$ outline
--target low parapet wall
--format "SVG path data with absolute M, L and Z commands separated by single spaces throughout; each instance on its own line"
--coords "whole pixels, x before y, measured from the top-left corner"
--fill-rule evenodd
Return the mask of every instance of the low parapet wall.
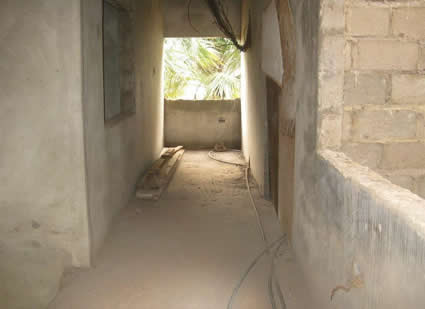
M 241 104 L 239 99 L 235 100 L 203 100 L 199 101 L 183 100 L 170 101 L 165 99 L 165 146 L 171 147 L 181 145 L 191 149 L 211 148 L 217 143 L 223 142 L 226 147 L 239 149 L 241 145 Z
M 318 153 L 315 160 L 316 180 L 308 199 L 309 203 L 297 209 L 294 226 L 294 236 L 297 255 L 302 264 L 320 304 L 317 308 L 422 308 L 425 303 L 425 296 L 423 292 L 425 285 L 424 269 L 425 265 L 425 201 L 416 195 L 394 184 L 368 168 L 355 163 L 343 153 L 326 150 Z

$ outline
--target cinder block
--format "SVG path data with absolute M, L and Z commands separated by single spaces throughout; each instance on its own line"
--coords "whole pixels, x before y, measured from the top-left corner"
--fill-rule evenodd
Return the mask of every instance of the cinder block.
M 408 42 L 396 40 L 379 40 L 363 39 L 358 41 L 357 45 L 353 51 L 353 64 L 355 69 L 364 70 L 416 70 L 419 57 L 419 47 L 417 43 L 413 42 Z
M 418 168 L 425 168 L 425 144 L 420 142 L 415 143 L 411 143 L 396 143 L 384 145 L 383 152 L 380 168 L 385 169 L 395 169 Z
M 371 104 L 384 104 L 386 99 L 387 81 L 387 76 L 380 74 L 365 74 L 345 73 L 344 92 L 344 105 Z
M 397 8 L 393 10 L 393 18 L 392 22 L 393 26 L 393 31 L 395 35 L 417 39 L 425 39 L 425 8 L 412 7 L 410 8 Z
M 421 71 L 425 71 L 425 46 L 423 45 L 421 45 L 420 48 L 420 52 L 418 64 L 418 70 Z
M 417 113 L 413 111 L 399 110 L 369 110 L 362 110 L 353 112 L 352 128 L 351 132 L 354 140 L 368 140 L 375 141 L 380 140 L 403 139 L 412 139 L 416 137 L 417 131 Z
M 348 33 L 354 36 L 385 36 L 389 34 L 390 22 L 390 8 L 363 7 L 356 7 L 351 9 L 348 15 L 347 22 L 347 29 Z
M 326 110 L 331 109 L 335 111 L 342 107 L 343 103 L 343 93 L 344 73 L 343 71 L 335 73 L 328 71 L 323 72 L 319 72 L 319 87 L 318 91 L 319 97 L 319 106 L 320 110 Z
M 414 104 L 425 104 L 425 75 L 413 74 L 401 74 L 399 75 L 394 75 L 392 79 L 392 99 L 395 103 Z
M 324 33 L 329 32 L 335 33 L 339 33 L 343 34 L 345 26 L 344 23 L 345 23 L 344 6 L 344 1 L 336 0 L 329 1 L 321 1 L 321 26 L 320 28 Z
M 332 114 L 321 115 L 320 121 L 319 140 L 319 148 L 324 149 L 324 148 L 339 149 L 341 145 L 342 131 L 342 115 Z
M 345 64 L 345 71 L 349 71 L 350 70 L 352 66 L 351 49 L 351 42 L 347 42 L 346 41 L 344 50 Z
M 345 142 L 350 141 L 352 138 L 351 130 L 352 128 L 352 121 L 351 112 L 348 111 L 344 111 L 343 115 L 342 132 L 342 141 Z
M 362 165 L 372 168 L 376 168 L 379 164 L 382 156 L 383 148 L 383 144 L 367 143 L 348 143 L 342 146 L 342 151 L 353 160 Z
M 324 35 L 321 39 L 321 45 L 319 57 L 319 72 L 344 72 L 345 60 L 344 53 L 345 39 L 343 35 Z

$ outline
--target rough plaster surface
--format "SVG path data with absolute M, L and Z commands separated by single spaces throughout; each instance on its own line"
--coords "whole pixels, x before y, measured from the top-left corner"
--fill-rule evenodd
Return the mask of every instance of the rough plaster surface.
M 259 1 L 245 0 L 243 13 L 243 22 L 242 29 L 247 29 L 248 15 L 251 11 L 252 46 L 247 52 L 242 54 L 242 82 L 241 91 L 242 113 L 242 147 L 245 157 L 250 161 L 252 172 L 263 193 L 268 191 L 268 175 L 266 158 L 267 140 L 267 126 L 266 121 L 267 117 L 266 110 L 266 88 L 265 75 L 261 68 L 261 53 L 262 45 L 261 36 L 262 32 L 261 29 L 262 11 L 265 6 L 264 1 Z
M 84 116 L 88 199 L 90 222 L 90 234 L 92 257 L 96 256 L 107 234 L 111 220 L 118 211 L 124 206 L 133 194 L 134 187 L 140 174 L 158 157 L 163 147 L 163 133 L 162 64 L 163 32 L 161 10 L 158 2 L 147 1 L 128 1 L 122 3 L 131 10 L 134 40 L 135 69 L 136 89 L 136 109 L 134 113 L 110 125 L 105 125 L 103 116 L 104 112 L 102 82 L 102 30 L 101 0 L 83 0 L 83 13 L 84 99 Z
M 50 308 L 55 309 L 79 308 L 102 309 L 160 309 L 169 308 L 178 309 L 197 308 L 210 309 L 225 308 L 233 288 L 253 259 L 264 247 L 244 182 L 244 171 L 238 167 L 223 164 L 209 159 L 207 151 L 196 152 L 186 151 L 172 182 L 160 201 L 156 203 L 134 200 L 114 222 L 110 237 L 100 255 L 97 267 L 71 276 Z M 316 308 L 311 300 L 303 278 L 289 246 L 285 244 L 281 248 L 276 261 L 277 277 L 280 282 L 288 309 L 307 309 Z M 250 273 L 235 301 L 233 308 L 269 308 L 267 282 L 270 269 L 269 258 L 265 257 Z M 282 233 L 271 204 L 260 198 L 258 191 L 253 187 L 253 194 L 259 208 L 260 215 L 265 224 L 267 237 L 271 242 Z M 239 154 L 221 154 L 221 158 L 232 161 L 240 161 Z
M 65 266 L 63 252 L 54 249 L 34 248 L 29 249 L 15 248 L 0 248 L 0 277 L 1 281 L 0 288 L 0 307 L 10 309 L 45 309 L 54 298 L 59 290 L 60 283 Z
M 40 252 L 45 249 L 56 248 L 65 252 L 69 255 L 66 262 L 76 265 L 89 265 L 88 225 L 85 180 L 81 88 L 81 47 L 80 0 L 39 1 L 0 1 L 0 139 L 1 143 L 0 166 L 0 244 L 17 249 L 21 248 Z
M 294 202 L 294 177 L 295 155 L 295 123 L 297 103 L 294 99 L 293 95 L 295 91 L 294 82 L 295 84 L 296 60 L 296 41 L 295 37 L 296 31 L 294 23 L 294 17 L 289 0 L 279 0 L 277 3 L 280 31 L 282 51 L 284 66 L 283 86 L 279 100 L 279 147 L 278 164 L 279 172 L 278 215 L 283 227 L 288 234 L 291 235 L 292 229 Z
M 272 0 L 264 11 L 262 18 L 262 71 L 270 77 L 281 87 L 282 85 L 284 70 L 283 64 L 282 49 L 280 29 L 279 21 L 278 17 L 277 6 L 274 0 Z
M 194 0 L 190 1 L 184 0 L 162 0 L 163 13 L 165 17 L 164 20 L 164 33 L 165 37 L 220 37 L 224 36 L 215 23 L 215 20 L 209 10 L 207 5 L 204 0 Z M 236 34 L 240 33 L 241 18 L 240 14 L 241 4 L 241 0 L 224 0 L 223 2 L 227 11 L 229 19 Z M 190 11 L 190 21 L 188 17 Z M 190 2 L 190 8 L 188 7 Z
M 231 148 L 240 149 L 241 145 L 241 107 L 240 100 L 224 101 L 182 101 L 165 101 L 165 120 L 164 125 L 165 147 L 182 145 L 187 148 L 199 149 L 200 148 L 212 148 L 216 143 L 224 142 L 225 146 Z

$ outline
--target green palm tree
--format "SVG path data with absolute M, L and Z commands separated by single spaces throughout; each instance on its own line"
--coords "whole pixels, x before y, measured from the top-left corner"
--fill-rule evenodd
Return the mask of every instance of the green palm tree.
M 176 99 L 180 97 L 187 91 L 188 87 L 195 89 L 194 96 L 197 99 L 231 99 L 240 97 L 240 52 L 233 46 L 229 40 L 222 38 L 184 38 L 182 39 L 166 39 L 165 45 L 165 58 L 164 62 L 165 68 L 165 97 L 168 99 Z

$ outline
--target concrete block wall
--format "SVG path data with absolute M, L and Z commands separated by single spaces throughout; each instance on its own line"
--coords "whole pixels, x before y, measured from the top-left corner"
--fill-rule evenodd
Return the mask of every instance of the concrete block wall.
M 342 150 L 354 160 L 373 169 L 393 182 L 418 194 L 425 197 L 423 189 L 425 182 L 425 31 L 425 1 L 367 1 L 357 0 L 345 2 L 345 61 L 343 123 Z
M 186 148 L 192 149 L 213 148 L 215 144 L 223 142 L 227 148 L 241 149 L 241 104 L 239 99 L 233 100 L 202 100 L 198 101 L 190 100 L 165 100 L 164 134 L 165 142 L 165 146 L 172 147 L 182 145 Z
M 365 166 L 385 167 L 385 171 L 405 171 L 393 163 L 406 161 L 400 153 L 395 161 L 396 152 L 412 143 L 417 149 L 405 152 L 406 156 L 414 153 L 412 166 L 419 164 L 422 153 L 418 149 L 422 145 L 420 125 L 420 105 L 393 100 L 393 79 L 400 75 L 421 76 L 420 41 L 391 35 L 381 35 L 387 24 L 392 29 L 392 21 L 375 23 L 375 18 L 358 16 L 366 21 L 358 23 L 357 31 L 371 31 L 368 35 L 350 33 L 353 8 L 367 9 L 367 15 L 384 8 L 390 8 L 391 18 L 396 10 L 410 4 L 412 9 L 421 2 L 325 0 L 291 0 L 295 20 L 297 57 L 293 102 L 297 102 L 295 141 L 295 201 L 291 239 L 297 260 L 301 266 L 308 281 L 306 288 L 312 290 L 317 308 L 377 309 L 392 308 L 423 308 L 425 303 L 423 288 L 425 284 L 424 268 L 425 244 L 425 200 L 392 183 Z M 409 51 L 412 44 L 417 46 L 416 69 L 410 69 L 411 63 L 401 51 L 404 43 Z M 374 45 L 374 41 L 384 42 L 377 52 L 360 55 L 362 46 Z M 343 88 L 350 83 L 363 86 L 354 99 L 349 99 L 350 92 Z M 341 152 L 340 148 L 357 156 L 358 164 Z M 401 45 L 401 49 L 384 49 L 387 44 Z M 405 128 L 397 130 L 392 127 L 400 122 Z M 409 184 L 409 178 L 400 178 L 400 183 Z M 377 55 L 396 52 L 396 55 L 385 55 L 378 59 Z M 401 63 L 410 65 L 405 69 L 401 69 Z M 369 67 L 361 66 L 361 58 Z M 364 130 L 363 125 L 371 125 L 370 129 Z M 392 120 L 394 115 L 395 123 L 384 123 Z M 387 63 L 391 57 L 395 63 Z M 368 57 L 376 57 L 372 62 Z

